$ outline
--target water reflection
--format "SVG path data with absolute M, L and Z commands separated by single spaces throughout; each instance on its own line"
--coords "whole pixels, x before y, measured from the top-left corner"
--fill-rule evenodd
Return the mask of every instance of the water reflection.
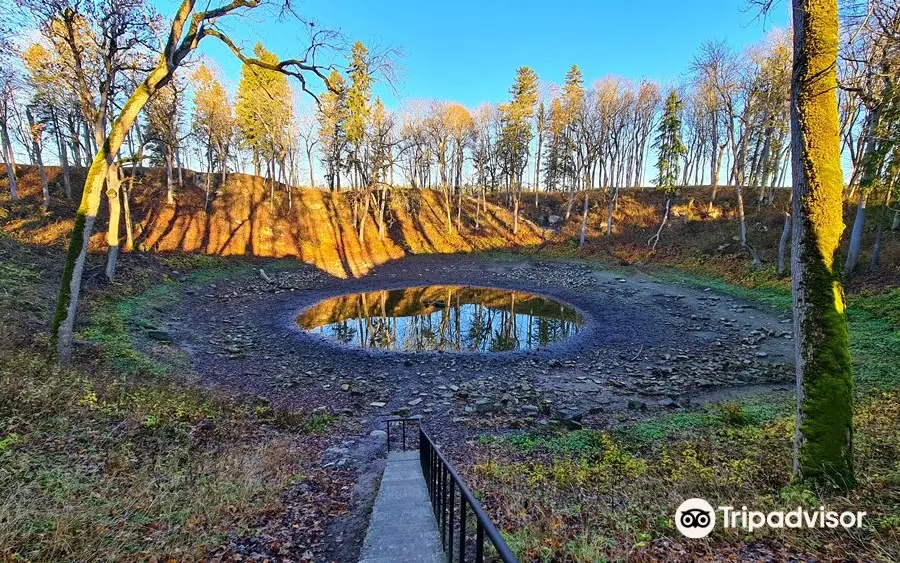
M 546 298 L 518 291 L 460 286 L 427 286 L 346 295 L 326 300 L 303 312 L 297 319 L 298 325 L 306 331 L 320 333 L 349 345 L 393 351 L 439 351 L 482 352 L 524 351 L 558 342 L 577 334 L 582 323 L 581 316 L 571 307 Z

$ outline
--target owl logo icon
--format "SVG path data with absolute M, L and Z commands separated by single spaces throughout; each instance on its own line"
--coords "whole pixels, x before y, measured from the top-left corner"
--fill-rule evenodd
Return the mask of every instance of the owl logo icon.
M 686 537 L 694 539 L 698 539 L 706 537 L 712 530 L 715 526 L 715 512 L 712 506 L 706 500 L 695 498 L 684 501 L 678 508 L 675 515 L 675 524 L 680 533 Z

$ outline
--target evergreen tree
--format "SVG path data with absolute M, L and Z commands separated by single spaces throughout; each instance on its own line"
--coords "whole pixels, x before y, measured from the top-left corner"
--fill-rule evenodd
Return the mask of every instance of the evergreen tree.
M 682 116 L 683 102 L 673 90 L 668 96 L 665 103 L 661 120 L 657 130 L 657 136 L 652 146 L 657 150 L 657 176 L 653 183 L 670 197 L 676 194 L 681 159 L 687 152 L 682 140 Z
M 368 60 L 368 52 L 366 47 L 358 40 L 352 47 L 350 56 L 349 75 L 350 83 L 346 93 L 346 106 L 347 114 L 345 126 L 346 139 L 352 149 L 351 164 L 358 177 L 362 164 L 362 146 L 364 142 L 371 109 L 370 105 L 371 93 L 371 78 Z
M 668 220 L 672 197 L 677 196 L 680 161 L 687 152 L 682 140 L 682 116 L 683 103 L 674 90 L 669 93 L 666 99 L 661 120 L 657 130 L 657 136 L 653 145 L 657 152 L 657 176 L 654 182 L 658 188 L 666 193 L 666 200 L 664 214 L 658 231 L 652 236 L 648 242 L 655 249 L 662 231 Z
M 577 165 L 575 152 L 580 144 L 576 136 L 575 122 L 578 116 L 582 113 L 585 99 L 585 92 L 583 84 L 583 76 L 578 66 L 574 64 L 566 74 L 562 103 L 563 135 L 563 145 L 561 149 L 562 169 L 567 173 L 562 178 L 564 182 L 568 178 L 570 182 L 570 193 L 565 218 L 569 218 L 574 202 L 575 191 L 578 183 L 579 169 Z
M 516 79 L 510 90 L 512 98 L 510 102 L 501 106 L 502 129 L 501 134 L 501 155 L 504 160 L 508 184 L 508 192 L 513 198 L 514 216 L 513 232 L 517 232 L 518 222 L 518 208 L 524 170 L 527 164 L 529 145 L 533 137 L 533 130 L 531 124 L 538 98 L 538 77 L 533 70 L 526 66 L 518 68 Z
M 318 116 L 319 125 L 318 133 L 322 147 L 322 158 L 325 169 L 326 182 L 331 190 L 340 190 L 340 175 L 343 149 L 346 144 L 346 122 L 348 117 L 346 84 L 342 75 L 337 70 L 332 70 L 328 78 L 331 88 L 321 95 Z

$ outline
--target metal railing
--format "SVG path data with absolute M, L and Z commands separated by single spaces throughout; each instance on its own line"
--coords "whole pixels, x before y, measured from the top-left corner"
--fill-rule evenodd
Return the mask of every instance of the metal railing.
M 477 563 L 483 563 L 488 556 L 491 561 L 499 560 L 505 563 L 517 563 L 517 559 L 456 471 L 420 425 L 419 430 L 419 440 L 420 462 L 441 537 L 442 544 L 449 563 L 456 561 L 463 563 L 470 557 Z M 493 549 L 491 553 L 485 553 L 485 537 L 489 540 Z M 469 522 L 474 519 L 474 537 L 469 535 Z
M 400 417 L 383 420 L 386 426 L 387 449 L 389 453 L 391 449 L 391 429 L 392 425 L 400 425 L 400 435 L 401 451 L 407 451 L 407 423 L 414 423 L 419 426 L 421 422 L 421 417 L 399 418 Z

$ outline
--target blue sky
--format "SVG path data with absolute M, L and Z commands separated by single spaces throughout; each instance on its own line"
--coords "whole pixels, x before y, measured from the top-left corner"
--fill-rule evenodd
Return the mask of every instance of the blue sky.
M 452 2 L 400 0 L 305 0 L 295 5 L 298 11 L 322 27 L 340 30 L 349 39 L 399 48 L 406 55 L 398 59 L 401 77 L 396 86 L 401 100 L 383 86 L 376 89 L 390 109 L 398 106 L 405 99 L 425 98 L 453 100 L 469 106 L 505 100 L 517 66 L 529 65 L 544 82 L 562 83 L 566 70 L 574 63 L 580 66 L 588 83 L 610 74 L 637 80 L 644 77 L 666 84 L 677 83 L 703 40 L 725 39 L 737 49 L 758 41 L 774 27 L 787 25 L 789 0 L 783 0 L 765 20 L 746 8 L 745 0 L 580 0 L 549 2 L 498 0 L 461 0 Z M 273 18 L 234 19 L 228 27 L 243 46 L 251 47 L 257 39 L 281 57 L 296 55 L 305 45 L 305 33 L 293 22 L 276 23 Z M 228 83 L 236 85 L 241 64 L 212 39 L 207 39 L 200 52 L 217 62 Z M 169 15 L 173 0 L 160 0 L 159 8 Z

